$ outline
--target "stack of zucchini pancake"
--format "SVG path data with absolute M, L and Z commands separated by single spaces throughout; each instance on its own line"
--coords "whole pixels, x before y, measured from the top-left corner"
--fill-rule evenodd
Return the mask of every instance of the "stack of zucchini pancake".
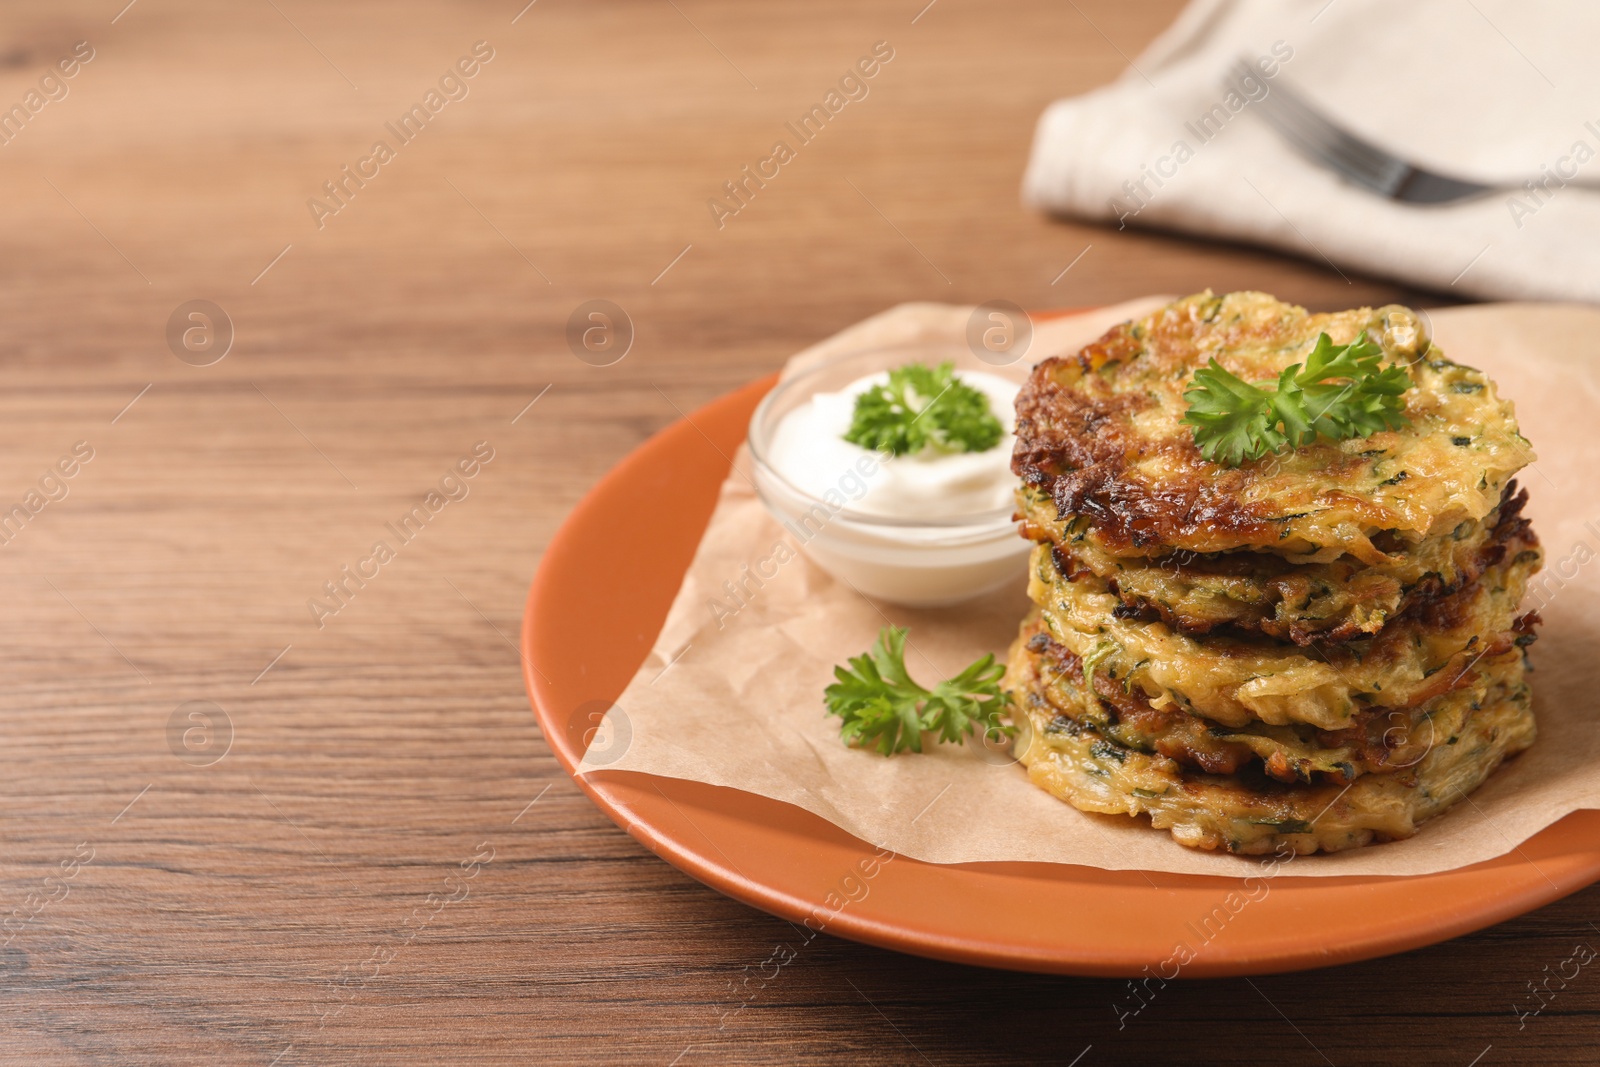
M 1012 697 L 1016 752 L 1034 783 L 1085 811 L 1144 815 L 1185 845 L 1243 853 L 1332 851 L 1411 836 L 1420 823 L 1459 802 L 1507 757 L 1531 745 L 1535 731 L 1525 657 L 1537 616 L 1517 613 L 1526 585 L 1542 558 L 1513 475 L 1534 458 L 1506 402 L 1481 372 L 1446 359 L 1412 311 L 1397 306 L 1313 315 L 1261 293 L 1206 293 L 1115 328 L 1080 352 L 1039 363 L 1017 401 L 1016 471 L 1024 535 L 1037 543 L 1031 559 L 1031 611 L 1012 650 L 1006 678 Z M 1303 427 L 1276 448 L 1204 448 L 1192 417 L 1197 376 L 1216 366 L 1241 381 L 1292 388 L 1292 373 L 1330 344 L 1381 355 L 1383 368 L 1404 368 L 1392 418 L 1376 432 L 1336 439 Z

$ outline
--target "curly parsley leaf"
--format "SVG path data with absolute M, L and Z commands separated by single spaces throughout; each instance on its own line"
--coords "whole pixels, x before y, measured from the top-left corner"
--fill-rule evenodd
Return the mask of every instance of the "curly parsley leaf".
M 983 452 L 997 445 L 1005 430 L 991 410 L 987 395 L 955 377 L 953 362 L 933 367 L 912 363 L 891 371 L 887 382 L 872 386 L 856 398 L 852 423 L 843 440 L 874 450 L 898 456 L 917 453 L 929 447 L 938 452 Z
M 885 756 L 908 750 L 921 753 L 923 733 L 934 733 L 940 743 L 960 743 L 970 732 L 1000 740 L 1015 731 L 1000 718 L 1009 706 L 1009 695 L 999 685 L 1005 669 L 989 653 L 952 678 L 942 681 L 929 691 L 911 679 L 903 661 L 907 629 L 885 626 L 869 653 L 849 659 L 849 668 L 835 667 L 836 682 L 825 689 L 824 697 L 829 713 L 842 719 L 841 738 L 854 747 L 872 747 Z
M 1397 429 L 1408 424 L 1401 395 L 1413 384 L 1404 366 L 1382 366 L 1383 350 L 1363 333 L 1352 344 L 1336 347 L 1326 333 L 1320 334 L 1304 365 L 1289 365 L 1275 382 L 1246 383 L 1213 360 L 1198 371 L 1184 397 L 1189 407 L 1182 421 L 1194 427 L 1194 440 L 1205 458 L 1232 467 L 1284 449 L 1310 444 L 1317 439 L 1339 440 L 1369 436 L 1385 429 Z

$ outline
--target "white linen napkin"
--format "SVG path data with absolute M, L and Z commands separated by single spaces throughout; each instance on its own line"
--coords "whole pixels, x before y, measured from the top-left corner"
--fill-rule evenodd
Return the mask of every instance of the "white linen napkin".
M 1051 105 L 1040 120 L 1024 185 L 1024 199 L 1043 210 L 1117 224 L 1162 227 L 1277 247 L 1335 267 L 1388 276 L 1419 287 L 1468 296 L 1600 302 L 1600 68 L 1587 53 L 1600 38 L 1600 4 L 1476 0 L 1196 0 L 1115 83 Z M 1479 198 L 1442 205 L 1408 205 L 1371 193 L 1298 154 L 1250 106 L 1285 82 L 1348 130 L 1413 164 L 1451 177 L 1504 186 Z M 1242 57 L 1261 74 L 1249 96 L 1225 88 L 1226 71 Z

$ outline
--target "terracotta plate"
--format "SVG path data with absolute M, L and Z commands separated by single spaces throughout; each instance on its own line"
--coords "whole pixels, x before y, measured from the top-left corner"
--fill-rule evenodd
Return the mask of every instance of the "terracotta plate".
M 1292 863 L 1270 872 L 1252 863 L 1253 880 L 1103 870 L 1077 866 L 1023 863 L 935 865 L 883 854 L 809 812 L 745 792 L 618 770 L 576 779 L 597 805 L 641 843 L 689 875 L 743 902 L 827 933 L 916 954 L 995 967 L 1086 975 L 1133 976 L 1146 967 L 1169 977 L 1257 974 L 1336 964 L 1408 950 L 1491 925 L 1559 898 L 1600 878 L 1600 811 L 1575 812 L 1502 859 L 1419 878 L 1292 877 Z M 622 461 L 577 506 L 549 544 L 530 589 L 522 635 L 526 682 L 545 739 L 571 774 L 605 708 L 621 693 L 648 653 L 697 546 L 751 413 L 775 376 L 730 393 L 659 433 Z

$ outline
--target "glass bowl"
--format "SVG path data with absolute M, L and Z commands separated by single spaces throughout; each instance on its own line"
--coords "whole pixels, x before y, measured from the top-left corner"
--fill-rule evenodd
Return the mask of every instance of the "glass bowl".
M 788 376 L 765 397 L 752 416 L 748 440 L 757 491 L 771 514 L 791 534 L 802 551 L 823 570 L 869 597 L 903 606 L 930 607 L 961 603 L 1021 579 L 1031 544 L 1019 535 L 1011 501 L 985 512 L 904 518 L 865 513 L 850 507 L 865 470 L 880 461 L 876 453 L 861 450 L 862 466 L 840 470 L 837 489 L 817 496 L 793 484 L 773 466 L 771 448 L 776 431 L 786 415 L 809 402 L 817 393 L 836 392 L 864 377 L 917 361 L 933 366 L 952 361 L 957 371 L 982 371 L 1022 384 L 1031 368 L 1026 363 L 992 363 L 959 344 L 928 342 L 871 348 L 836 356 Z M 997 447 L 1010 456 L 1012 411 L 995 411 L 1009 432 Z

